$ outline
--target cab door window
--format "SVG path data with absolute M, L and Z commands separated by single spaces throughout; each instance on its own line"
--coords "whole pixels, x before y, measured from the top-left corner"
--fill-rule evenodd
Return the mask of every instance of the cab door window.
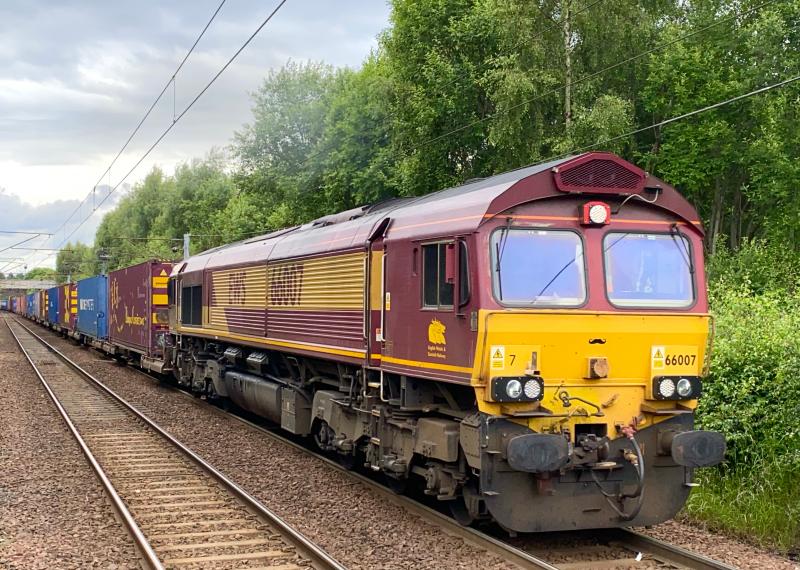
M 446 282 L 446 253 L 447 243 L 437 243 L 422 245 L 423 261 L 423 304 L 424 308 L 453 309 L 454 285 Z

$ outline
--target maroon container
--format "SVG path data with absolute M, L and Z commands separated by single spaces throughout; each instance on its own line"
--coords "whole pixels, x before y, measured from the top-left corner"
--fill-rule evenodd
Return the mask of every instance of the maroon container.
M 173 263 L 154 261 L 148 261 L 130 267 L 110 272 L 108 278 L 108 312 L 108 337 L 112 343 L 152 358 L 163 357 L 163 337 L 168 328 L 168 298 L 167 293 L 168 279 Z

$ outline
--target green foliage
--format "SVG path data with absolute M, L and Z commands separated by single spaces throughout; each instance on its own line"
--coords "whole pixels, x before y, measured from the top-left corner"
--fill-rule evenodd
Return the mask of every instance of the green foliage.
M 58 251 L 56 262 L 56 278 L 59 283 L 73 282 L 83 278 L 95 275 L 100 272 L 101 266 L 93 248 L 89 246 L 77 242 L 75 243 L 67 243 L 62 250 Z
M 108 269 L 115 269 L 150 259 L 179 259 L 182 254 L 183 233 L 191 233 L 191 254 L 225 243 L 221 230 L 220 213 L 226 210 L 233 195 L 233 182 L 225 170 L 224 155 L 213 150 L 204 160 L 196 160 L 180 165 L 172 176 L 165 175 L 159 168 L 155 168 L 121 200 L 115 209 L 106 215 L 97 230 L 94 249 L 95 260 L 101 252 L 109 256 Z M 237 223 L 241 218 L 233 218 Z
M 800 541 L 800 486 L 797 482 L 797 466 L 786 462 L 780 457 L 772 457 L 766 452 L 754 463 L 727 470 L 704 469 L 699 471 L 697 477 L 700 487 L 695 489 L 690 496 L 686 511 L 691 518 L 700 521 L 712 529 L 735 534 L 749 541 L 755 542 L 770 549 L 775 548 L 783 552 L 795 552 Z
M 24 279 L 35 280 L 55 280 L 56 276 L 56 270 L 48 268 L 38 267 L 28 271 L 25 275 Z
M 800 395 L 797 372 L 800 368 L 800 337 L 796 333 L 800 325 L 800 289 L 797 285 L 800 253 L 761 241 L 745 242 L 737 253 L 721 247 L 709 261 L 710 300 L 716 326 L 709 377 L 705 381 L 697 419 L 703 427 L 724 432 L 728 445 L 727 463 L 717 468 L 699 471 L 701 486 L 692 496 L 687 509 L 688 514 L 716 528 L 751 537 L 765 544 L 786 550 L 800 546 L 800 487 L 796 479 L 800 466 Z

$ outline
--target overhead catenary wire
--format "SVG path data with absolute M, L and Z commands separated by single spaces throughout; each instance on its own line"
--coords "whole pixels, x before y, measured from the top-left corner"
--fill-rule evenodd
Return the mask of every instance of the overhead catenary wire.
M 660 121 L 654 123 L 650 125 L 643 127 L 581 147 L 573 149 L 569 152 L 550 157 L 545 162 L 568 156 L 605 145 L 650 130 L 657 128 L 694 116 L 758 95 L 762 94 L 798 81 L 800 81 L 800 75 L 798 75 L 730 98 L 713 104 Z
M 247 39 L 211 79 L 176 117 L 136 162 L 108 193 L 100 201 L 97 205 L 98 209 L 125 181 L 150 154 L 207 91 L 227 69 L 277 13 L 288 0 L 281 0 L 278 4 Z M 89 214 L 65 237 L 61 244 L 66 243 L 91 216 L 93 214 Z
M 143 125 L 172 83 L 173 86 L 177 75 L 181 70 L 196 47 L 219 13 L 227 0 L 222 0 L 181 61 L 141 119 L 103 173 L 99 177 L 92 189 L 67 218 L 61 226 L 56 230 L 56 234 L 65 227 L 72 218 L 88 200 L 90 196 L 94 197 L 95 190 L 123 153 Z M 97 210 L 98 204 L 93 204 L 93 210 Z
M 59 247 L 68 241 L 87 220 L 92 216 L 125 181 L 152 152 L 158 145 L 227 69 L 238 57 L 261 31 L 273 18 L 288 0 L 281 0 L 255 30 L 189 103 L 173 120 L 155 141 L 117 183 L 106 194 L 94 207 L 93 211 L 79 222 L 73 230 L 60 242 Z M 43 258 L 42 263 L 54 255 L 50 254 Z

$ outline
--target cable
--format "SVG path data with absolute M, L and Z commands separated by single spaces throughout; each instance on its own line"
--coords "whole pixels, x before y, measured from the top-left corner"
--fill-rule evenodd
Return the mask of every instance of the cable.
M 76 208 L 59 228 L 56 233 L 66 226 L 69 221 L 94 192 L 97 187 L 125 150 L 163 96 L 171 84 L 174 84 L 176 76 L 180 71 L 220 11 L 227 0 L 222 0 L 190 48 L 169 79 L 128 138 L 124 144 L 106 169 L 101 175 L 93 186 L 93 190 L 82 200 Z M 95 211 L 98 206 L 94 206 Z
M 793 77 L 728 99 L 714 104 L 661 121 L 652 124 L 648 126 L 644 127 L 582 147 L 574 149 L 569 152 L 548 158 L 545 162 L 572 155 L 578 153 L 625 138 L 687 118 L 757 95 L 776 89 L 800 80 L 800 75 Z
M 683 35 L 606 67 L 600 70 L 581 77 L 568 84 L 571 86 L 577 85 L 631 62 L 706 31 L 711 28 L 727 22 L 742 18 L 778 0 L 768 0 L 761 4 L 745 11 L 716 21 L 708 25 Z M 509 107 L 463 125 L 423 142 L 410 151 L 417 151 L 426 146 L 454 134 L 502 115 L 551 95 L 560 93 L 567 85 L 566 83 L 550 91 L 513 105 Z
M 204 94 L 208 90 L 249 44 L 287 1 L 288 0 L 281 0 L 276 7 L 258 27 L 245 42 L 212 78 L 194 98 L 173 120 L 173 121 L 147 150 L 134 165 L 97 205 L 98 208 L 113 194 L 147 157 Z M 91 214 L 82 221 L 76 227 L 62 242 L 63 243 L 69 239 L 91 216 Z
M 278 4 L 239 48 L 183 110 L 174 118 L 172 123 L 166 128 L 156 140 L 118 182 L 95 207 L 96 211 L 124 182 L 136 169 L 196 103 L 261 31 L 285 4 L 288 0 L 281 0 Z M 61 242 L 59 246 L 67 242 L 88 219 L 93 215 L 94 210 L 76 226 Z M 43 262 L 53 256 L 50 254 L 41 261 Z

